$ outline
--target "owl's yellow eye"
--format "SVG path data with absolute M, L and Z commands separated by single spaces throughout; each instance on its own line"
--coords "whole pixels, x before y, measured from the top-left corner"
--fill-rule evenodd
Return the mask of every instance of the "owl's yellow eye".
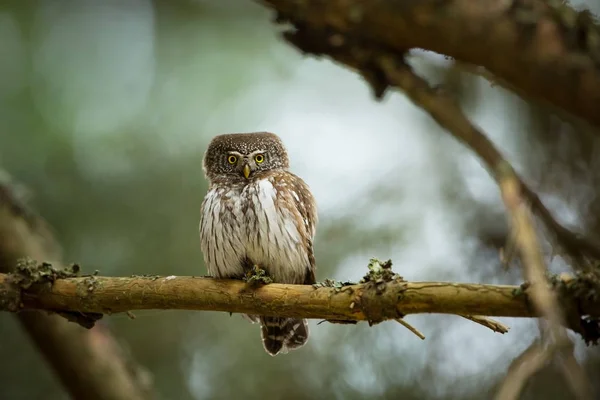
M 264 155 L 260 154 L 256 154 L 258 155 L 255 155 L 254 159 L 257 164 L 259 164 L 263 162 L 264 162 L 265 158 L 264 159 Z
M 229 155 L 227 159 L 228 163 L 233 164 L 235 164 L 237 161 L 237 157 L 233 155 Z

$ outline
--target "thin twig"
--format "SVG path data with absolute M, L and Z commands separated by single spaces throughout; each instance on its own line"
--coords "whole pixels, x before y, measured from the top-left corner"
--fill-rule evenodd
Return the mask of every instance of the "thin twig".
M 552 328 L 560 326 L 563 320 L 562 312 L 557 304 L 555 295 L 549 288 L 546 276 L 546 268 L 533 222 L 529 209 L 523 200 L 519 181 L 512 171 L 512 167 L 506 163 L 498 167 L 497 174 L 504 204 L 510 214 L 511 226 L 516 232 L 516 244 L 519 249 L 524 266 L 524 278 L 529 282 L 532 301 L 539 312 L 547 318 Z M 563 340 L 567 337 L 561 334 L 557 338 Z
M 504 334 L 508 332 L 510 328 L 500 322 L 484 316 L 468 315 L 460 315 L 464 318 L 481 325 L 490 329 L 495 332 Z
M 501 247 L 499 257 L 502 264 L 505 269 L 509 269 L 510 266 L 517 252 L 516 240 L 518 232 L 517 231 L 517 227 L 513 227 L 509 230 L 504 247 Z
M 417 329 L 407 322 L 401 318 L 398 318 L 394 320 L 396 321 L 402 325 L 418 337 L 423 340 L 425 340 L 425 336 Z
M 516 243 L 523 261 L 523 273 L 525 278 L 530 284 L 530 290 L 532 303 L 539 313 L 547 319 L 549 331 L 551 339 L 544 341 L 544 345 L 536 348 L 540 354 L 534 358 L 538 360 L 551 360 L 560 352 L 566 354 L 563 349 L 570 348 L 572 353 L 572 344 L 563 325 L 564 318 L 554 292 L 550 290 L 546 276 L 546 267 L 541 252 L 530 211 L 523 199 L 519 181 L 508 164 L 499 165 L 497 173 L 504 203 L 510 214 L 511 226 L 516 232 Z M 570 385 L 572 389 L 585 380 L 584 376 L 579 376 L 575 382 L 575 373 L 565 374 L 566 378 L 571 380 Z M 520 369 L 520 381 L 525 381 L 538 370 L 534 368 Z M 517 372 L 506 378 L 503 385 L 513 386 L 509 379 L 514 379 Z M 502 400 L 511 400 L 517 397 L 511 392 L 505 397 L 497 397 Z M 534 347 L 529 354 L 533 358 Z M 544 364 L 539 364 L 539 369 Z M 506 393 L 501 389 L 501 393 Z

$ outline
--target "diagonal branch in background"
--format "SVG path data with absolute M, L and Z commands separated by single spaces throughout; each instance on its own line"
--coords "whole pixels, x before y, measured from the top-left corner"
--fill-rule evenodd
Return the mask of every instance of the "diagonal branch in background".
M 409 66 L 391 55 L 387 55 L 380 58 L 381 67 L 390 83 L 402 89 L 413 102 L 428 111 L 433 118 L 452 135 L 476 153 L 497 180 L 496 171 L 500 167 L 509 163 L 485 134 L 472 124 L 464 114 L 454 99 L 440 88 L 434 89 L 422 78 L 413 73 Z M 522 194 L 530 204 L 532 209 L 544 224 L 557 245 L 564 251 L 564 255 L 572 260 L 579 269 L 589 270 L 591 259 L 600 260 L 600 245 L 569 230 L 560 224 L 556 220 L 542 202 L 538 195 L 529 188 L 518 175 L 514 175 L 521 189 Z
M 449 56 L 466 63 L 483 66 L 495 75 L 534 98 L 540 98 L 588 121 L 596 126 L 600 126 L 600 55 L 600 31 L 589 11 L 578 12 L 560 0 L 482 0 L 475 2 L 467 0 L 375 0 L 367 2 L 363 0 L 305 0 L 301 1 L 279 0 L 260 0 L 276 11 L 280 20 L 289 20 L 297 27 L 320 31 L 332 30 L 343 36 L 351 36 L 370 41 L 377 47 L 399 53 L 411 48 L 421 48 Z
M 376 96 L 381 97 L 389 86 L 400 88 L 417 105 L 429 112 L 433 119 L 457 139 L 467 146 L 478 155 L 493 176 L 498 166 L 507 162 L 491 141 L 468 120 L 454 99 L 440 88 L 432 88 L 425 80 L 414 73 L 409 65 L 405 63 L 403 53 L 397 54 L 379 46 L 375 43 L 352 37 L 330 30 L 315 30 L 303 21 L 296 23 L 296 29 L 284 32 L 285 39 L 305 53 L 321 56 L 325 55 L 353 69 L 364 77 L 371 86 Z M 517 175 L 523 195 L 531 205 L 532 209 L 547 229 L 554 243 L 565 257 L 571 259 L 575 267 L 584 271 L 592 270 L 592 264 L 600 260 L 600 245 L 589 239 L 575 233 L 558 223 L 536 194 Z
M 551 113 L 555 115 L 560 119 L 569 124 L 578 131 L 585 132 L 586 136 L 600 135 L 600 126 L 595 126 L 587 121 L 557 106 L 550 103 L 544 99 L 534 98 L 522 90 L 499 78 L 483 67 L 457 61 L 454 63 L 459 69 L 472 75 L 487 80 L 491 87 L 501 87 L 506 90 L 511 92 L 518 96 L 522 99 L 534 105 L 536 104 L 546 109 Z
M 134 362 L 107 329 L 100 325 L 91 330 L 87 330 L 58 316 L 37 311 L 27 311 L 16 314 L 20 323 L 54 371 L 71 397 L 77 399 L 104 400 L 131 400 L 152 398 L 152 385 L 149 373 Z M 30 213 L 18 198 L 14 185 L 7 175 L 0 170 L 0 271 L 7 272 L 12 271 L 18 260 L 24 257 L 31 257 L 49 260 L 60 260 L 59 246 L 55 241 L 48 225 L 40 218 Z
M 556 355 L 561 354 L 568 360 L 569 368 L 563 371 L 573 392 L 577 395 L 577 399 L 592 399 L 592 388 L 581 366 L 576 362 L 573 352 L 573 344 L 563 326 L 564 322 L 563 309 L 557 301 L 556 294 L 548 286 L 547 271 L 528 205 L 523 197 L 519 180 L 508 163 L 499 164 L 495 174 L 499 183 L 504 203 L 509 213 L 512 228 L 515 233 L 515 240 L 523 261 L 523 276 L 530 284 L 529 293 L 534 307 L 538 313 L 546 318 L 548 325 L 548 333 L 541 335 L 544 343 L 531 346 L 520 359 L 520 364 L 528 364 L 530 368 L 511 368 L 497 396 L 497 400 L 510 400 L 518 398 L 521 390 L 527 380 L 547 363 L 554 359 Z

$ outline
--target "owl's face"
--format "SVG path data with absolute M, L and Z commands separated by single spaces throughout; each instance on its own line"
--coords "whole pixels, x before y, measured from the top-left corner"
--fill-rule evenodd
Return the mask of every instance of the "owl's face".
M 204 157 L 203 166 L 207 178 L 212 182 L 219 179 L 224 179 L 235 182 L 245 182 L 260 176 L 262 172 L 274 170 L 285 170 L 290 166 L 287 152 L 280 138 L 272 133 L 262 132 L 260 133 L 247 133 L 227 134 L 216 136 L 210 143 Z

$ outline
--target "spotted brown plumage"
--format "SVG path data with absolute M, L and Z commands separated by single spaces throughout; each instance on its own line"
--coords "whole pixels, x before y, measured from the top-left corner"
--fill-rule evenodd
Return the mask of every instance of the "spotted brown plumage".
M 230 134 L 217 136 L 210 143 L 204 157 L 203 165 L 205 174 L 209 182 L 209 189 L 202 204 L 200 226 L 201 247 L 209 274 L 216 277 L 241 279 L 255 264 L 265 270 L 274 282 L 294 284 L 315 284 L 315 262 L 313 250 L 313 242 L 318 218 L 316 204 L 309 188 L 303 180 L 289 171 L 289 160 L 286 149 L 278 136 L 269 132 L 256 133 Z M 300 347 L 306 343 L 309 332 L 306 320 L 279 317 L 247 316 L 251 321 L 260 321 L 262 339 L 265 350 L 272 355 Z

